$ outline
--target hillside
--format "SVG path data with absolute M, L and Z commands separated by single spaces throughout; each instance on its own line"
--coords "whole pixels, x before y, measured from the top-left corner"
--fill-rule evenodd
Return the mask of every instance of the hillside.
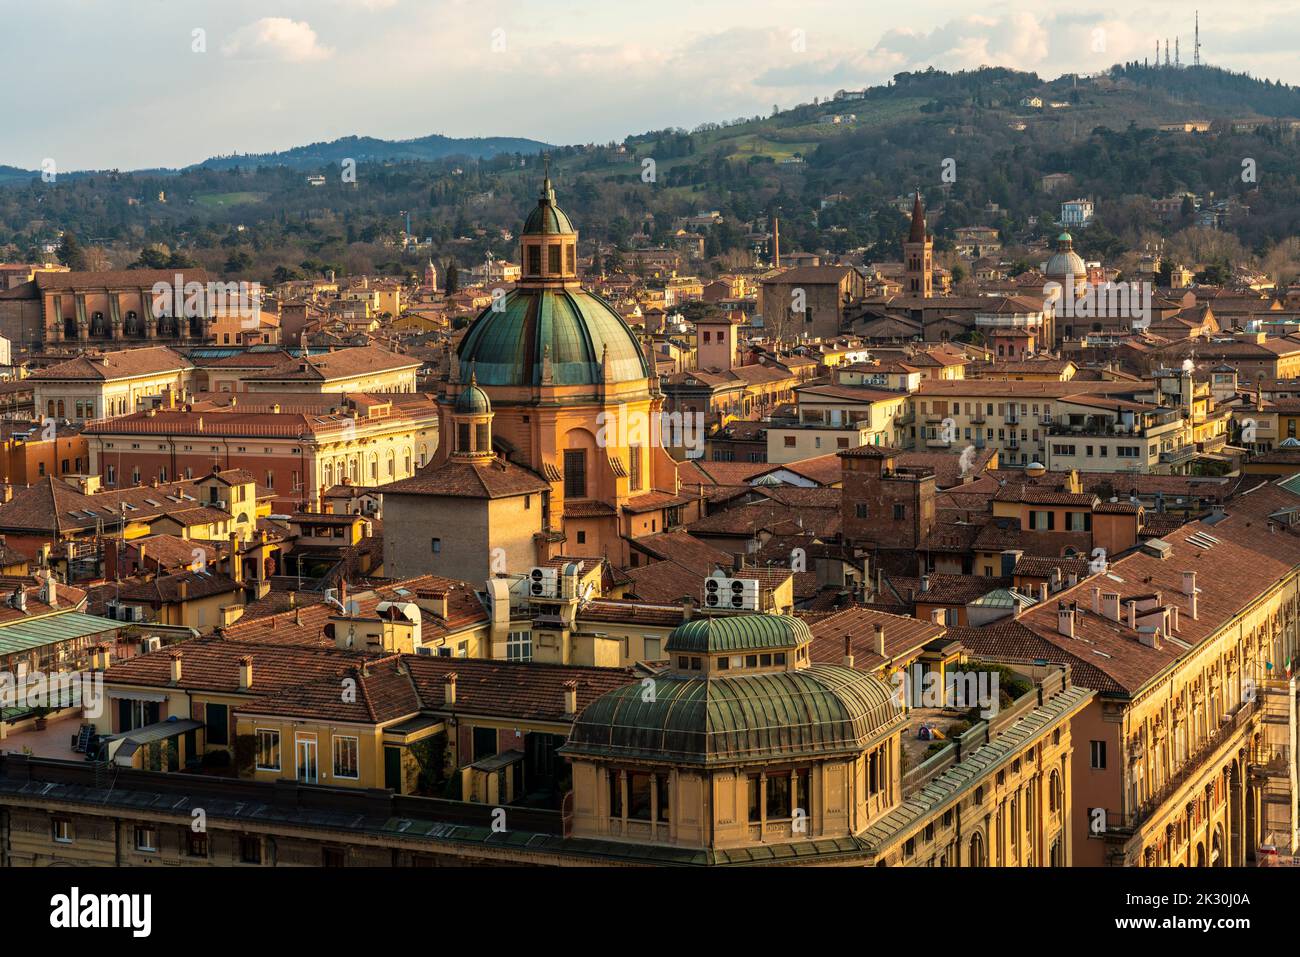
M 942 252 L 957 225 L 993 225 L 1011 240 L 1050 234 L 1061 200 L 1075 194 L 1095 199 L 1099 223 L 1078 240 L 1084 254 L 1110 257 L 1149 241 L 1177 238 L 1195 224 L 1187 216 L 1161 223 L 1148 201 L 1189 191 L 1209 201 L 1235 198 L 1239 214 L 1221 224 L 1222 240 L 1262 259 L 1300 233 L 1300 173 L 1295 162 L 1300 89 L 1211 68 L 1149 68 L 1137 63 L 1116 66 L 1102 76 L 1052 79 L 1007 69 L 899 74 L 890 83 L 758 117 L 629 135 L 619 144 L 556 147 L 549 152 L 561 201 L 579 223 L 584 238 L 628 249 L 642 228 L 652 242 L 666 241 L 674 218 L 716 209 L 726 221 L 706 231 L 706 252 L 721 262 L 747 253 L 745 223 L 780 214 L 785 248 L 847 250 L 866 248 L 868 258 L 897 258 L 898 200 L 915 185 L 924 191 Z M 511 257 L 519 220 L 536 196 L 543 143 L 517 139 L 454 140 L 435 136 L 399 143 L 354 137 L 263 156 L 222 157 L 176 172 L 84 174 L 43 185 L 34 173 L 0 192 L 0 240 L 14 257 L 67 228 L 123 266 L 151 243 L 189 253 L 217 271 L 286 275 L 323 269 L 412 271 L 427 255 L 471 265 L 487 253 Z M 415 255 L 394 248 L 404 226 L 409 210 L 415 235 L 433 240 Z M 1068 192 L 1045 192 L 1044 175 L 1069 173 Z M 1167 132 L 1161 125 L 1210 122 L 1210 133 Z M 358 183 L 340 182 L 339 160 L 358 160 Z M 1256 182 L 1242 181 L 1243 158 L 1253 160 Z M 308 173 L 325 175 L 325 185 L 307 185 Z M 946 159 L 956 178 L 942 180 Z

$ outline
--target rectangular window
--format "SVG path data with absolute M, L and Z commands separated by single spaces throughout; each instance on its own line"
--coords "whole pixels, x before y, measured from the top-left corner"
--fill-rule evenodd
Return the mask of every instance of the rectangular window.
M 207 744 L 225 745 L 229 743 L 228 710 L 228 705 L 208 703 L 205 708 L 207 731 Z
M 642 489 L 642 451 L 640 446 L 632 444 L 629 448 L 629 482 L 630 490 L 635 491 Z
M 240 839 L 240 862 L 247 864 L 262 864 L 262 842 L 260 837 L 249 835 L 243 835 Z
M 157 831 L 155 825 L 137 825 L 134 830 L 134 846 L 137 851 L 152 852 L 157 851 Z
M 767 816 L 769 820 L 789 818 L 792 816 L 791 809 L 791 776 L 787 773 L 776 773 L 768 776 L 766 780 L 767 802 Z
M 648 636 L 644 638 L 643 655 L 645 661 L 655 661 L 660 660 L 662 639 L 658 637 L 650 637 Z
M 557 245 L 550 245 L 548 248 L 548 272 L 551 274 L 557 274 L 561 273 L 561 248 Z
M 514 631 L 509 633 L 506 648 L 508 661 L 532 661 L 532 655 L 531 631 Z
M 431 550 L 432 554 L 440 554 L 441 550 L 441 542 L 440 538 L 431 538 Z
M 326 847 L 322 849 L 322 866 L 327 867 L 346 867 L 346 850 L 342 848 L 330 847 Z
M 359 775 L 359 741 L 357 737 L 347 736 L 334 736 L 333 741 L 334 749 L 334 776 L 338 778 L 357 779 Z
M 869 517 L 869 506 L 865 503 L 858 502 L 860 503 L 855 503 L 855 514 L 858 519 L 865 519 Z
M 256 766 L 257 770 L 272 770 L 277 771 L 281 769 L 280 754 L 280 731 L 269 729 L 256 729 L 257 749 Z
M 622 787 L 621 776 L 619 772 L 613 770 L 609 771 L 609 800 L 611 817 L 619 818 L 623 817 Z
M 539 246 L 530 246 L 528 249 L 528 273 L 531 275 L 540 275 L 541 271 L 541 250 Z
M 900 521 L 906 518 L 906 510 L 904 505 L 900 504 L 895 504 L 893 507 L 893 517 L 895 521 Z
M 185 842 L 188 857 L 207 859 L 209 853 L 208 848 L 208 834 L 204 832 L 196 832 L 187 827 L 183 829 L 186 836 Z
M 761 807 L 760 776 L 755 774 L 747 777 L 748 792 L 748 820 L 751 824 L 761 822 Z
M 567 449 L 564 453 L 564 475 L 565 495 L 566 499 L 585 498 L 587 494 L 586 479 L 586 454 L 584 449 Z
M 58 843 L 72 843 L 72 823 L 70 818 L 64 817 L 54 817 L 52 820 L 52 840 Z
M 628 812 L 626 816 L 630 819 L 647 821 L 651 820 L 651 774 L 635 772 L 628 774 Z
M 1102 740 L 1092 740 L 1090 743 L 1090 767 L 1093 769 L 1106 769 L 1106 742 Z

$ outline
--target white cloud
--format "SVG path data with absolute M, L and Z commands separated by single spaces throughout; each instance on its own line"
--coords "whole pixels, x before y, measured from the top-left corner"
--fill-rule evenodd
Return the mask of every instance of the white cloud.
M 892 60 L 902 66 L 932 65 L 946 69 L 970 69 L 985 65 L 1013 65 L 1021 69 L 1032 69 L 1047 62 L 1050 50 L 1050 31 L 1030 13 L 1021 12 L 1002 17 L 970 16 L 952 20 L 926 33 L 905 28 L 886 31 L 873 52 L 880 60 Z
M 333 55 L 333 49 L 320 44 L 316 33 L 308 22 L 279 17 L 266 17 L 237 30 L 222 47 L 222 54 L 228 57 L 269 60 L 296 63 L 327 59 Z

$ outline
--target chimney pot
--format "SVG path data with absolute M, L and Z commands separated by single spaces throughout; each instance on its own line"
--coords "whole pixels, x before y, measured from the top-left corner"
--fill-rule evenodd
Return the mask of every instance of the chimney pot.
M 874 641 L 876 654 L 882 658 L 886 658 L 885 647 L 885 633 L 883 624 L 878 623 L 874 625 Z
M 253 657 L 250 655 L 244 655 L 239 660 L 239 686 L 241 690 L 247 690 L 251 689 L 253 682 Z
M 457 675 L 454 671 L 444 676 L 444 693 L 445 705 L 450 708 L 455 706 L 457 701 L 456 692 Z
M 172 651 L 169 656 L 170 660 L 171 682 L 174 684 L 179 684 L 182 678 L 182 655 L 180 651 Z
M 564 682 L 564 714 L 567 716 L 575 716 L 577 712 L 577 684 L 576 680 L 571 679 Z
M 1058 604 L 1058 633 L 1066 637 L 1073 639 L 1075 636 L 1075 615 L 1073 607 L 1063 601 Z
M 844 637 L 844 656 L 843 663 L 846 668 L 854 668 L 854 658 L 851 647 L 851 636 L 847 634 Z

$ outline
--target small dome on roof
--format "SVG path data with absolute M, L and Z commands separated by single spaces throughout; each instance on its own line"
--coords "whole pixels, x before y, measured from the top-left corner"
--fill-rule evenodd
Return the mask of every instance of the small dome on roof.
M 599 697 L 579 715 L 560 754 L 646 760 L 707 766 L 861 753 L 903 721 L 895 692 L 885 682 L 871 674 L 837 665 L 815 664 L 800 670 L 705 678 L 670 674 L 656 677 L 654 698 L 648 701 L 639 681 Z
M 1080 256 L 1073 250 L 1072 237 L 1068 232 L 1063 232 L 1058 238 L 1057 252 L 1050 257 L 1044 269 L 1044 275 L 1048 277 L 1072 276 L 1078 278 L 1086 276 L 1086 265 Z
M 491 413 L 491 404 L 488 395 L 481 389 L 477 385 L 475 373 L 471 372 L 470 384 L 457 398 L 453 410 L 458 414 L 483 415 Z
M 755 650 L 767 651 L 793 648 L 810 642 L 812 638 L 808 625 L 801 619 L 788 615 L 753 614 L 722 617 L 696 618 L 677 627 L 670 633 L 665 647 L 665 651 L 701 654 Z
M 571 234 L 576 232 L 570 219 L 556 204 L 555 192 L 548 173 L 544 180 L 538 204 L 530 214 L 525 222 L 522 232 L 523 235 L 546 235 Z

